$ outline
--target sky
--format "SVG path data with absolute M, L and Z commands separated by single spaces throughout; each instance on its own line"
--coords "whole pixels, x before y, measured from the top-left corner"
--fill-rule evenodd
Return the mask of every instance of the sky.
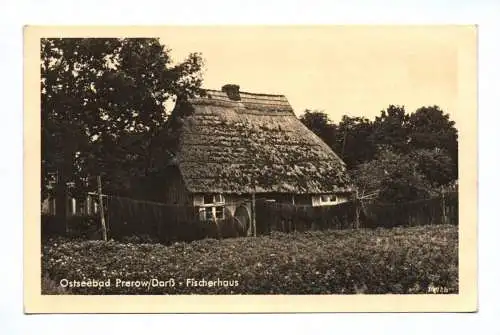
M 239 84 L 241 91 L 261 93 L 282 94 L 287 97 L 297 115 L 308 109 L 325 111 L 333 121 L 339 121 L 344 114 L 351 116 L 363 116 L 372 119 L 391 104 L 404 106 L 409 113 L 422 106 L 438 105 L 456 121 L 465 89 L 476 85 L 464 85 L 464 78 L 475 79 L 475 27 L 459 26 L 401 26 L 397 27 L 371 26 L 247 27 L 221 26 L 216 27 L 189 27 L 164 29 L 159 36 L 162 43 L 172 50 L 174 61 L 180 61 L 191 52 L 200 52 L 205 60 L 204 88 L 219 89 L 226 83 Z

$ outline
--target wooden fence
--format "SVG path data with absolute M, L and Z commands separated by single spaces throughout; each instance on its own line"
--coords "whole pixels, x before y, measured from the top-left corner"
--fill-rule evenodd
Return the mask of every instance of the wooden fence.
M 458 192 L 450 192 L 434 198 L 395 204 L 372 203 L 366 204 L 362 204 L 363 227 L 384 227 L 407 226 L 446 224 L 458 225 L 459 218 L 458 211 Z
M 333 206 L 295 206 L 291 204 L 284 204 L 261 201 L 256 203 L 257 234 L 264 234 L 273 231 L 280 231 L 285 232 L 311 230 L 361 228 L 408 226 L 444 224 L 458 225 L 458 192 L 450 192 L 434 198 L 395 204 L 388 204 L 372 202 L 368 203 L 364 201 L 352 201 Z
M 358 200 L 331 206 L 308 206 L 278 203 L 261 200 L 256 201 L 255 211 L 257 235 L 267 234 L 273 231 L 287 232 L 312 230 L 387 227 L 444 224 L 458 224 L 458 193 L 446 193 L 439 197 L 411 202 L 396 204 L 366 203 Z M 119 239 L 129 236 L 146 237 L 159 242 L 190 241 L 207 237 L 223 237 L 246 236 L 246 227 L 240 227 L 238 222 L 226 208 L 224 218 L 212 221 L 200 220 L 199 207 L 194 206 L 174 205 L 110 196 L 105 196 L 103 200 L 105 225 L 108 238 Z M 93 236 L 99 238 L 103 230 L 98 215 L 93 215 L 86 217 L 70 217 L 68 222 L 58 224 L 53 217 L 42 215 L 42 235 L 69 234 L 74 236 L 87 237 Z
M 204 222 L 199 219 L 198 209 L 193 206 L 184 206 L 168 205 L 159 203 L 135 200 L 117 197 L 107 197 L 105 203 L 106 220 L 111 238 L 121 238 L 125 236 L 149 236 L 162 242 L 181 241 L 188 241 L 210 236 L 210 237 L 217 237 L 217 226 L 212 222 Z
M 318 230 L 327 229 L 343 229 L 356 227 L 357 221 L 356 213 L 357 203 L 353 201 L 339 204 L 334 206 L 298 206 L 290 204 L 282 204 L 273 202 L 259 201 L 256 204 L 256 216 L 257 234 L 266 234 L 272 231 L 290 232 L 293 231 Z

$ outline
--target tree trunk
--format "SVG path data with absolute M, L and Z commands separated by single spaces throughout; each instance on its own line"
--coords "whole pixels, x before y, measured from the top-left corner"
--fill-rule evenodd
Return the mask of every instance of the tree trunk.
M 102 190 L 101 175 L 97 176 L 98 191 L 99 209 L 101 222 L 102 236 L 104 241 L 107 241 L 107 231 L 105 219 L 104 214 L 103 199 Z
M 57 172 L 58 172 L 56 200 L 56 216 L 60 224 L 64 226 L 66 235 L 69 231 L 68 221 L 69 217 L 69 196 L 68 183 L 72 174 L 73 162 L 72 158 L 74 150 L 73 135 L 70 131 L 66 137 L 67 144 L 66 142 L 63 149 L 62 163 Z
M 65 226 L 65 233 L 67 234 L 69 230 L 68 223 L 68 191 L 66 183 L 67 183 L 66 173 L 64 173 L 64 168 L 58 170 L 58 178 L 56 186 L 56 192 L 55 196 L 56 200 L 56 217 L 58 222 L 61 227 Z
M 255 193 L 252 193 L 252 234 L 254 237 L 257 236 L 256 229 L 256 204 Z

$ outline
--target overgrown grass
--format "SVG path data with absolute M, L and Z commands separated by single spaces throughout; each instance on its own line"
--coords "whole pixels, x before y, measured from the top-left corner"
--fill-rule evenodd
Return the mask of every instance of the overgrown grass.
M 172 245 L 123 243 L 112 241 L 70 241 L 62 239 L 50 239 L 44 242 L 42 258 L 42 272 L 57 284 L 75 281 L 100 281 L 104 287 L 67 287 L 64 292 L 55 291 L 55 287 L 41 293 L 103 294 L 336 294 L 368 293 L 372 294 L 395 293 L 428 293 L 432 287 L 444 288 L 447 293 L 458 293 L 458 230 L 456 226 L 441 225 L 406 228 L 318 231 L 290 234 L 281 233 L 253 238 L 208 239 L 187 243 L 176 243 Z M 205 286 L 193 286 L 195 281 Z M 154 286 L 161 282 L 164 286 Z

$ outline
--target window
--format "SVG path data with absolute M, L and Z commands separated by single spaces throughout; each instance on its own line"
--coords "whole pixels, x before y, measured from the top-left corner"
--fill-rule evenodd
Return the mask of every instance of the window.
M 57 183 L 58 178 L 57 173 L 58 172 L 49 172 L 48 175 L 48 188 L 54 188 Z
M 214 219 L 213 218 L 213 207 L 203 207 L 201 208 L 200 209 L 200 220 L 205 221 Z
M 223 219 L 224 217 L 224 207 L 220 206 L 216 207 L 215 208 L 215 218 L 218 219 Z
M 200 208 L 199 211 L 199 217 L 200 221 L 205 221 L 206 219 L 206 212 L 205 208 Z
M 224 198 L 222 194 L 214 194 L 216 195 L 211 194 L 209 195 L 204 195 L 203 198 L 203 204 L 207 205 L 210 204 L 225 203 Z
M 218 194 L 214 196 L 214 201 L 212 202 L 217 203 L 224 203 L 224 196 L 223 198 L 222 194 Z
M 77 205 L 77 213 L 75 214 L 81 215 L 85 215 L 86 213 L 86 201 L 82 200 L 84 201 L 79 201 Z
M 205 221 L 210 221 L 216 219 L 224 219 L 224 207 L 222 206 L 218 206 L 216 207 L 201 207 L 199 212 L 200 214 L 200 220 Z
M 200 206 L 199 215 L 200 213 L 200 220 L 204 221 L 208 221 L 216 219 L 224 219 L 224 206 L 225 200 L 222 194 L 212 194 L 208 195 L 203 195 L 203 205 Z
M 320 203 L 323 204 L 332 204 L 337 202 L 337 198 L 336 195 L 329 194 L 327 195 L 321 195 L 320 198 Z
M 213 195 L 204 195 L 203 198 L 203 204 L 212 204 L 214 202 L 213 199 Z
M 76 215 L 77 213 L 77 208 L 76 199 L 74 198 L 70 198 L 67 200 L 67 204 L 68 208 L 67 208 L 69 215 Z

